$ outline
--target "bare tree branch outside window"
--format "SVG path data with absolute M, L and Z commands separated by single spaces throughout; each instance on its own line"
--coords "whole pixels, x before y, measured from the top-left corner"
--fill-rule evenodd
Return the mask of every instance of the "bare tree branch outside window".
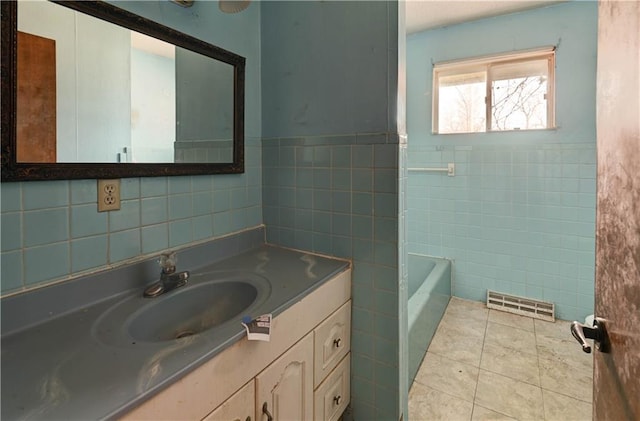
M 492 130 L 542 129 L 547 127 L 547 106 L 546 102 L 547 82 L 545 77 L 527 77 L 523 78 L 501 80 L 492 82 Z

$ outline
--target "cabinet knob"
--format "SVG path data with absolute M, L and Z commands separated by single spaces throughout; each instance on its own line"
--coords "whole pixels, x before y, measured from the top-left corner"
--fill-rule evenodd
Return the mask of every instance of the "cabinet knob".
M 336 406 L 338 406 L 339 405 L 341 400 L 341 396 L 340 395 L 333 397 L 333 400 Z
M 334 339 L 333 343 L 336 348 L 339 348 L 341 343 L 341 339 L 339 338 L 335 339 Z
M 268 406 L 267 402 L 264 402 L 262 408 L 262 413 L 266 415 L 267 417 L 267 421 L 273 421 L 273 417 L 268 410 Z

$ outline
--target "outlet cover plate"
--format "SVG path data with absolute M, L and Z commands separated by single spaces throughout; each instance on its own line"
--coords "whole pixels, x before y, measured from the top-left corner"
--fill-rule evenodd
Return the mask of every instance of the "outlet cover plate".
M 120 179 L 107 179 L 105 180 L 98 180 L 98 185 L 97 189 L 98 195 L 97 201 L 98 205 L 98 212 L 111 211 L 120 209 Z

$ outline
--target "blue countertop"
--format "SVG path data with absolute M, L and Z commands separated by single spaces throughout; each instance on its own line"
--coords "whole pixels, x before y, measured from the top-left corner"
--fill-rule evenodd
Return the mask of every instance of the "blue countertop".
M 79 420 L 113 418 L 124 414 L 237 341 L 245 340 L 245 331 L 241 324 L 242 313 L 221 327 L 176 340 L 156 342 L 137 341 L 130 337 L 125 341 L 107 340 L 109 326 L 103 319 L 126 301 L 130 303 L 143 293 L 138 282 L 131 282 L 136 288 L 121 291 L 96 301 L 21 326 L 8 324 L 12 329 L 1 337 L 2 420 L 22 419 Z M 267 281 L 271 293 L 252 309 L 251 316 L 270 313 L 275 316 L 348 267 L 348 262 L 267 245 L 263 245 L 243 253 L 193 270 L 189 282 L 184 289 L 197 285 L 213 272 L 226 275 L 258 277 Z M 10 311 L 17 311 L 28 293 L 2 299 L 3 334 L 5 331 L 5 319 L 11 317 Z M 61 299 L 54 286 L 47 293 L 51 299 Z M 47 295 L 38 299 L 46 303 Z M 100 276 L 108 278 L 109 271 Z M 182 271 L 190 267 L 178 267 Z

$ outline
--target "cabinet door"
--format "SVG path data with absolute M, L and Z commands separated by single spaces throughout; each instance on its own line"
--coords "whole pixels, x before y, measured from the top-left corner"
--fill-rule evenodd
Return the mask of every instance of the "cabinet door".
M 254 405 L 255 401 L 255 392 L 254 381 L 252 380 L 223 403 L 206 417 L 202 421 L 251 421 L 255 411 Z
M 271 421 L 263 410 L 266 402 L 266 409 L 275 421 L 312 421 L 313 417 L 313 335 L 308 335 L 291 348 L 256 377 L 256 421 Z

